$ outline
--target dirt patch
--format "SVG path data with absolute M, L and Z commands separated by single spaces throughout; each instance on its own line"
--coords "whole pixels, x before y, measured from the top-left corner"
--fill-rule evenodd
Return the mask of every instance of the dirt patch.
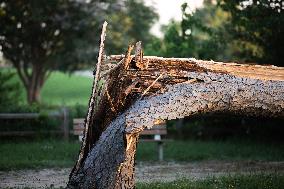
M 284 174 L 284 162 L 269 162 L 247 161 L 232 162 L 216 161 L 206 161 L 202 162 L 186 162 L 184 163 L 168 162 L 159 163 L 155 162 L 138 162 L 136 166 L 136 176 L 137 182 L 156 182 L 154 181 L 167 182 L 178 179 L 185 178 L 196 180 L 214 176 L 218 176 L 238 174 L 252 174 L 267 173 L 265 174 L 273 173 Z M 26 187 L 35 188 L 56 187 L 57 188 L 66 186 L 66 183 L 71 169 L 67 168 L 62 169 L 52 169 L 30 170 L 22 170 L 16 171 L 0 172 L 0 188 L 5 188 L 9 187 L 22 188 Z
M 37 188 L 58 187 L 62 187 L 66 186 L 66 183 L 71 169 L 67 169 L 65 168 L 63 169 L 52 169 L 30 170 L 23 170 L 4 172 L 0 171 L 0 188 L 8 188 L 6 187 L 21 188 L 28 187 L 33 188 Z

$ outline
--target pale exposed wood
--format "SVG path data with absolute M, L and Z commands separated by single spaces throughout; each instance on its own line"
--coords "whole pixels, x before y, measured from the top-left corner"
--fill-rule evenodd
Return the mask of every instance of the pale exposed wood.
M 149 60 L 149 61 L 152 66 L 148 66 L 151 67 L 149 71 L 154 69 L 158 70 L 159 68 L 166 67 L 170 67 L 169 64 L 181 63 L 182 64 L 191 64 L 193 63 L 202 68 L 204 68 L 208 70 L 219 72 L 227 72 L 233 75 L 238 76 L 251 78 L 264 80 L 284 80 L 284 68 L 271 65 L 265 65 L 265 66 L 249 64 L 240 64 L 232 62 L 233 63 L 228 63 L 209 61 L 199 60 L 192 58 L 167 58 L 151 56 L 144 56 L 144 61 Z M 112 55 L 109 59 L 116 61 L 121 59 L 125 56 L 121 55 Z M 157 67 L 156 66 L 157 63 L 160 63 L 161 65 Z
M 129 68 L 129 65 L 133 57 L 132 58 L 131 53 L 134 47 L 133 45 L 129 45 L 128 48 L 127 53 L 126 51 L 126 55 L 124 59 L 123 65 L 123 69 L 126 70 Z
M 163 75 L 164 74 L 160 74 L 151 84 L 145 91 L 144 90 L 141 96 L 142 98 L 151 88 L 152 87 L 156 84 L 156 83 Z

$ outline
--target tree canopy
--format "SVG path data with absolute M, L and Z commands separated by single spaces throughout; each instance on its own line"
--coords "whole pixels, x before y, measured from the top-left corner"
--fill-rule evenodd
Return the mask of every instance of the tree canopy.
M 144 5 L 142 1 L 134 0 L 128 1 L 108 0 L 98 1 L 52 0 L 46 1 L 28 0 L 24 1 L 20 0 L 11 1 L 7 0 L 0 0 L 0 45 L 5 58 L 11 61 L 13 65 L 17 70 L 19 76 L 27 91 L 28 102 L 32 102 L 39 101 L 40 91 L 51 70 L 73 70 L 85 67 L 85 65 L 95 62 L 98 50 L 98 45 L 100 27 L 103 21 L 110 19 L 110 24 L 116 33 L 110 33 L 109 48 L 115 54 L 120 49 L 131 41 L 136 40 L 142 36 L 140 31 L 144 31 L 144 36 L 148 36 L 151 25 L 157 16 L 153 9 Z M 125 40 L 126 35 L 131 36 Z M 144 23 L 140 20 L 136 19 L 144 19 Z
M 151 45 L 147 46 L 146 52 L 150 55 L 155 53 L 165 57 L 191 57 L 210 60 L 246 62 L 261 64 L 270 64 L 283 66 L 283 58 L 282 48 L 284 44 L 284 20 L 283 7 L 280 2 L 260 1 L 246 1 L 242 0 L 234 1 L 225 1 L 221 0 L 217 1 L 205 0 L 202 7 L 193 12 L 189 12 L 189 7 L 186 3 L 182 5 L 182 21 L 173 21 L 168 25 L 164 26 L 164 38 L 161 40 L 155 39 Z
M 174 21 L 173 19 L 169 25 L 163 26 L 164 38 L 160 42 L 160 44 L 155 46 L 151 45 L 149 51 L 149 45 L 146 50 L 149 54 L 158 51 L 162 56 L 167 57 L 192 57 L 202 59 L 227 60 L 231 58 L 231 51 L 223 49 L 231 49 L 229 48 L 224 48 L 229 45 L 228 41 L 230 38 L 226 32 L 225 23 L 230 21 L 230 15 L 219 7 L 215 5 L 210 1 L 205 1 L 203 7 L 198 9 L 194 12 L 190 11 L 188 3 L 184 3 L 181 8 L 182 12 L 182 21 Z M 156 40 L 156 44 L 158 43 Z
M 219 0 L 218 4 L 223 10 L 228 11 L 231 15 L 231 23 L 226 25 L 227 29 L 231 33 L 233 38 L 237 43 L 240 48 L 236 52 L 239 57 L 246 61 L 256 62 L 260 64 L 269 64 L 281 66 L 284 66 L 283 62 L 284 54 L 283 56 L 284 36 L 284 21 L 283 2 L 279 1 L 256 0 L 250 1 L 239 0 L 237 1 L 227 1 Z

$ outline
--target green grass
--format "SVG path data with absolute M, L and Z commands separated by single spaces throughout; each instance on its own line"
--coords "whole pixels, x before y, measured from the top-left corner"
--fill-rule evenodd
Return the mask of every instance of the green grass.
M 280 161 L 284 160 L 284 144 L 280 142 L 281 143 L 262 142 L 249 140 L 235 139 L 236 140 L 218 141 L 198 141 L 194 140 L 182 141 L 174 141 L 166 142 L 164 148 L 164 159 L 167 161 L 175 160 L 176 161 L 189 161 L 212 160 L 252 160 L 275 161 Z M 138 160 L 157 160 L 157 145 L 153 143 L 146 143 L 140 142 L 138 146 L 137 156 L 136 156 Z
M 1 142 L 0 147 L 0 170 L 4 170 L 32 168 L 53 167 L 69 167 L 73 166 L 77 157 L 79 150 L 80 146 L 79 142 L 69 142 L 71 143 L 55 140 L 44 140 L 46 141 L 28 142 Z
M 196 141 L 190 140 L 188 141 L 175 141 L 167 142 L 164 149 L 165 151 L 164 155 L 166 161 L 190 161 L 213 160 L 247 160 L 280 161 L 284 160 L 284 144 L 262 144 L 251 141 L 229 141 L 225 142 L 209 141 Z M 78 141 L 65 142 L 56 140 L 48 140 L 32 142 L 33 141 L 25 142 L 0 142 L 0 170 L 33 168 L 56 167 L 72 167 L 77 157 L 80 146 Z M 137 161 L 153 161 L 157 160 L 157 154 L 156 145 L 151 143 L 144 143 L 142 142 L 138 144 Z
M 42 89 L 41 94 L 41 99 L 42 103 L 49 105 L 66 105 L 70 106 L 78 104 L 83 105 L 87 105 L 91 92 L 92 83 L 93 79 L 88 77 L 81 76 L 55 71 L 54 70 L 46 81 Z M 21 89 L 21 94 L 19 94 L 22 104 L 27 104 L 26 97 L 26 92 L 22 83 L 16 74 L 14 81 L 19 82 Z M 1 72 L 9 71 L 16 72 L 15 69 L 0 69 Z
M 202 180 L 193 181 L 185 179 L 173 181 L 174 182 L 166 182 L 144 183 L 137 183 L 136 186 L 137 189 L 284 189 L 284 175 L 272 174 L 267 175 L 263 174 L 261 175 L 247 175 L 225 176 L 217 178 L 213 177 Z M 24 189 L 29 189 L 28 187 Z M 50 187 L 46 189 L 51 189 Z
M 279 189 L 284 188 L 284 175 L 270 174 L 272 175 L 245 175 L 231 176 L 227 176 L 216 178 L 209 178 L 204 180 L 192 181 L 184 179 L 166 183 L 157 182 L 155 183 L 137 183 L 137 189 Z
M 55 105 L 74 105 L 78 104 L 87 105 L 91 92 L 92 82 L 92 78 L 82 77 L 84 76 L 70 75 L 59 72 L 53 72 L 49 78 L 46 82 L 42 90 L 42 102 L 46 104 Z

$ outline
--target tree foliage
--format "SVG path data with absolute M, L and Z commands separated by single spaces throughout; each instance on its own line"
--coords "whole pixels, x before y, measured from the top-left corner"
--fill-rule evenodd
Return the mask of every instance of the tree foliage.
M 227 25 L 228 31 L 232 34 L 233 38 L 241 48 L 239 48 L 236 52 L 239 57 L 246 61 L 251 61 L 256 62 L 262 64 L 270 64 L 282 66 L 284 65 L 283 62 L 284 54 L 283 56 L 284 36 L 284 21 L 283 2 L 278 0 L 274 1 L 268 0 L 258 0 L 246 1 L 242 0 L 232 1 L 227 1 L 219 0 L 218 2 L 219 6 L 230 13 L 232 18 L 231 23 Z
M 228 13 L 224 11 L 219 7 L 211 3 L 211 1 L 204 1 L 204 7 L 198 9 L 194 12 L 191 12 L 187 3 L 183 4 L 181 8 L 182 10 L 182 22 L 175 21 L 171 21 L 171 23 L 163 28 L 164 32 L 164 36 L 163 40 L 161 40 L 159 45 L 153 46 L 149 46 L 151 50 L 145 51 L 151 54 L 151 52 L 160 52 L 161 55 L 167 57 L 192 57 L 202 59 L 227 60 L 231 57 L 231 52 L 227 49 L 228 44 L 227 42 L 230 37 L 226 32 L 225 23 L 228 22 L 230 17 Z
M 217 1 L 205 0 L 203 7 L 198 9 L 194 12 L 190 12 L 187 4 L 183 4 L 181 8 L 183 17 L 181 22 L 173 21 L 168 25 L 164 27 L 164 38 L 158 42 L 156 40 L 154 45 L 147 46 L 148 50 L 146 52 L 149 54 L 154 54 L 157 52 L 163 56 L 168 57 L 192 57 L 200 59 L 210 59 L 222 61 L 229 61 L 246 62 L 264 64 L 271 64 L 280 66 L 284 65 L 282 60 L 284 59 L 282 51 L 284 44 L 284 17 L 282 4 L 278 1 L 247 1 L 243 0 L 233 1 L 225 1 L 221 0 Z
M 98 50 L 98 43 L 101 25 L 104 20 L 110 20 L 110 26 L 113 31 L 118 31 L 110 34 L 110 41 L 108 50 L 116 54 L 120 49 L 131 41 L 136 40 L 141 37 L 143 29 L 145 37 L 149 34 L 149 29 L 154 20 L 157 16 L 152 8 L 145 6 L 142 2 L 137 0 L 121 1 L 116 0 L 88 1 L 64 0 L 51 0 L 47 1 L 41 0 L 16 0 L 12 1 L 8 0 L 0 0 L 0 44 L 5 58 L 11 61 L 17 72 L 27 91 L 28 102 L 32 102 L 39 101 L 40 91 L 51 70 L 73 70 L 84 67 L 88 64 L 95 62 Z M 130 35 L 125 41 L 124 36 Z M 135 8 L 136 4 L 139 7 Z M 138 19 L 144 19 L 143 21 Z
M 19 84 L 12 80 L 14 79 L 15 74 L 6 70 L 4 71 L 0 71 L 0 112 L 5 112 L 7 108 L 11 108 L 10 107 L 18 104 L 19 102 L 19 92 L 20 94 L 19 88 Z
M 144 2 L 141 0 L 127 0 L 120 11 L 118 11 L 113 14 L 109 14 L 107 20 L 109 21 L 108 36 L 106 40 L 106 47 L 107 53 L 116 54 L 120 54 L 126 51 L 125 47 L 130 43 L 134 43 L 138 41 L 143 41 L 144 44 L 148 44 L 152 42 L 152 38 L 154 37 L 150 32 L 151 27 L 158 18 L 158 14 L 155 11 L 153 7 L 144 5 Z

